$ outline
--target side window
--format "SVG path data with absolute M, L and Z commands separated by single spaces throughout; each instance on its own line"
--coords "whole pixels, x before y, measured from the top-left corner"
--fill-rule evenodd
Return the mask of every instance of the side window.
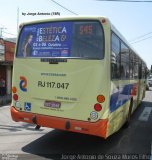
M 120 41 L 118 37 L 113 33 L 112 32 L 111 39 L 111 78 L 114 79 L 118 79 L 120 78 L 120 74 L 119 70 L 120 66 Z
M 146 65 L 141 59 L 141 65 L 142 63 L 141 68 L 142 75 L 141 78 L 143 79 L 147 78 L 146 77 L 147 72 Z
M 84 22 L 78 21 L 79 22 L 74 22 L 73 26 L 72 39 L 72 47 L 71 45 L 72 51 L 71 56 L 74 57 L 88 58 L 95 59 L 103 59 L 104 57 L 104 34 L 103 29 L 99 23 L 100 22 L 88 21 Z
M 133 73 L 133 77 L 134 79 L 138 79 L 139 75 L 137 74 L 139 73 L 138 70 L 139 65 L 138 62 L 139 61 L 138 57 L 134 54 L 134 60 L 133 67 L 134 65 Z
M 130 73 L 130 79 L 134 78 L 133 77 L 133 52 L 130 52 L 130 59 L 129 57 L 130 61 L 129 67 Z
M 141 79 L 142 79 L 142 63 L 140 59 L 138 57 L 138 65 L 139 63 L 138 68 L 138 78 Z
M 122 41 L 121 44 L 121 62 L 120 71 L 121 79 L 129 79 L 130 75 L 129 74 L 129 49 Z
M 142 63 L 142 79 L 145 79 L 146 77 L 146 67 L 144 63 Z
M 148 69 L 145 63 L 145 69 L 144 67 L 145 71 L 145 75 L 144 79 L 146 79 L 148 74 Z

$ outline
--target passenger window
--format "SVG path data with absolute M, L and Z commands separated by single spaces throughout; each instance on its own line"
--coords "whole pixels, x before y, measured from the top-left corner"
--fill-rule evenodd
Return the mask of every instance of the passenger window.
M 133 54 L 134 53 L 130 52 L 130 56 L 129 60 L 130 64 L 129 66 L 130 72 L 130 79 L 134 78 L 133 77 Z
M 129 49 L 122 41 L 121 44 L 121 64 L 120 69 L 121 79 L 129 79 L 130 75 L 129 70 Z
M 118 37 L 113 33 L 112 32 L 111 41 L 111 51 L 112 49 L 111 54 L 111 78 L 114 79 L 119 79 L 120 77 L 120 70 L 119 72 L 120 64 L 120 41 Z
M 138 66 L 139 68 L 138 64 L 139 60 L 137 56 L 135 54 L 134 56 L 134 64 L 133 62 L 134 66 L 133 77 L 134 79 L 138 79 L 138 75 L 139 77 L 138 72 Z

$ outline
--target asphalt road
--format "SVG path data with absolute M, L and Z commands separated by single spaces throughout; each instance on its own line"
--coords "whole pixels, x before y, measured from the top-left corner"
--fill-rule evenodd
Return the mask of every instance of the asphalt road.
M 146 96 L 138 109 L 134 113 L 131 119 L 131 125 L 127 128 L 123 128 L 105 140 L 94 136 L 85 135 L 76 133 L 72 133 L 64 131 L 50 129 L 48 128 L 42 128 L 38 131 L 35 130 L 33 125 L 28 124 L 20 122 L 18 123 L 12 121 L 10 114 L 9 106 L 0 107 L 0 159 L 5 160 L 11 160 L 30 159 L 34 160 L 53 159 L 69 159 L 73 160 L 78 159 L 150 159 L 151 150 L 152 146 L 152 90 L 146 92 Z

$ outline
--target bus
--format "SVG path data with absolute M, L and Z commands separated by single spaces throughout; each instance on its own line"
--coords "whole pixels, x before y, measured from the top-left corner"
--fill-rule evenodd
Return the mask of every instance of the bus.
M 101 137 L 105 139 L 120 129 L 125 124 L 129 123 L 131 115 L 141 102 L 145 95 L 145 90 L 146 64 L 118 31 L 111 23 L 108 18 L 100 16 L 77 16 L 73 17 L 69 17 L 53 18 L 46 20 L 37 21 L 21 24 L 17 43 L 13 69 L 12 92 L 11 115 L 13 120 L 17 122 L 21 121 L 36 125 L 36 130 L 41 127 L 45 127 L 92 135 Z

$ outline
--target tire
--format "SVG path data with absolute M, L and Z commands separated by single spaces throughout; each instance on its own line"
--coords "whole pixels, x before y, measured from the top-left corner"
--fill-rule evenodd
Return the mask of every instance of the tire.
M 133 104 L 133 98 L 131 98 L 130 103 L 128 114 L 126 123 L 124 125 L 125 128 L 128 128 L 130 124 L 131 116 Z

